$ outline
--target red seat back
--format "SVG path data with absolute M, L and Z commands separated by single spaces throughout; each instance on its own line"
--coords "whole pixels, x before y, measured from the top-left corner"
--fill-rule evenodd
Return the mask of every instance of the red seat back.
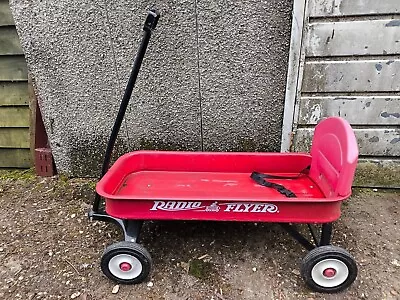
M 354 177 L 358 156 L 358 148 L 356 139 L 353 130 L 347 121 L 339 117 L 330 117 L 320 122 L 316 127 L 312 143 L 311 152 L 312 160 L 310 172 L 310 177 L 319 185 L 326 197 L 347 196 L 351 194 L 351 188 Z

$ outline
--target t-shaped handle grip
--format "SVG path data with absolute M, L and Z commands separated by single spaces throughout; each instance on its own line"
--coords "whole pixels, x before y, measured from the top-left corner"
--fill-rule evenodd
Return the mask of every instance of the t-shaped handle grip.
M 160 14 L 157 10 L 153 9 L 151 9 L 148 13 L 148 15 L 145 22 L 143 30 L 148 31 L 152 31 L 156 26 L 160 16 Z

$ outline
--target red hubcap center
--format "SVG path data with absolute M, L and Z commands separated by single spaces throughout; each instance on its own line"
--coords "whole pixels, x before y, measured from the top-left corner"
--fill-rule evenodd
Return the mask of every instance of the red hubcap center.
M 334 277 L 336 274 L 336 270 L 332 268 L 328 268 L 324 270 L 323 273 L 324 276 L 330 278 Z
M 119 265 L 121 266 L 119 266 L 122 271 L 127 271 L 131 270 L 132 266 L 128 263 L 126 262 L 124 262 Z

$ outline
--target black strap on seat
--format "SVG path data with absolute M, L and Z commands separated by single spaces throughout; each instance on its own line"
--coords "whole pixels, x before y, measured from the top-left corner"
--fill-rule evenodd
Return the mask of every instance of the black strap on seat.
M 266 174 L 261 173 L 257 172 L 252 172 L 251 176 L 250 177 L 257 183 L 265 187 L 273 188 L 282 194 L 289 198 L 295 198 L 297 197 L 293 192 L 286 188 L 282 185 L 270 182 L 266 180 L 265 179 L 265 178 L 274 179 L 296 179 L 300 177 L 305 174 L 307 174 L 310 168 L 310 166 L 309 166 L 304 169 L 296 176 L 282 176 Z

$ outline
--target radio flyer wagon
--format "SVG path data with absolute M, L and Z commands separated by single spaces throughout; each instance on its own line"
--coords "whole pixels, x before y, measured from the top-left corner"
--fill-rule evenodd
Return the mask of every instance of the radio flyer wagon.
M 340 217 L 341 202 L 350 196 L 358 155 L 358 150 L 354 134 L 349 124 L 341 118 L 333 117 L 323 120 L 316 126 L 310 153 L 232 153 L 145 151 L 136 151 L 123 155 L 109 168 L 111 154 L 152 32 L 156 26 L 159 16 L 158 12 L 150 11 L 144 24 L 144 34 L 107 148 L 101 178 L 96 187 L 96 197 L 89 215 L 90 219 L 112 222 L 120 226 L 124 234 L 124 240 L 106 248 L 101 260 L 101 269 L 107 277 L 120 283 L 130 284 L 143 282 L 148 276 L 152 267 L 152 260 L 147 250 L 138 243 L 142 223 L 146 220 L 200 220 L 254 222 L 276 222 L 309 251 L 302 261 L 301 274 L 307 285 L 315 291 L 324 292 L 338 292 L 350 286 L 357 276 L 356 262 L 346 250 L 331 245 L 332 223 Z M 311 233 L 311 241 L 297 231 L 294 223 L 306 223 Z M 103 198 L 106 205 L 101 205 Z M 315 232 L 318 226 L 320 233 Z

